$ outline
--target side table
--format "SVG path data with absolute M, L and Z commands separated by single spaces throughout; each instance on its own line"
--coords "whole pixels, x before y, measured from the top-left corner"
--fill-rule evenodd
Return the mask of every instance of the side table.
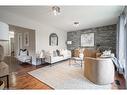
M 36 60 L 37 63 L 41 62 L 39 63 L 43 64 L 41 63 L 45 62 L 45 58 L 41 58 L 37 57 Z
M 44 61 L 45 63 L 45 58 L 41 58 L 34 56 L 36 57 L 32 57 L 32 65 L 36 65 L 35 66 L 42 64 Z

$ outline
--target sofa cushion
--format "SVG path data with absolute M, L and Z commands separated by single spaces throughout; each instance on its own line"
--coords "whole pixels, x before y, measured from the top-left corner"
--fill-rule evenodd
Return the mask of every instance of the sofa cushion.
M 60 56 L 60 51 L 58 49 L 56 50 L 57 56 Z
M 60 51 L 60 55 L 63 55 L 63 51 L 65 50 L 61 49 L 58 51 Z
M 63 60 L 63 56 L 57 56 L 55 57 L 54 57 L 51 59 L 52 63 L 57 62 Z

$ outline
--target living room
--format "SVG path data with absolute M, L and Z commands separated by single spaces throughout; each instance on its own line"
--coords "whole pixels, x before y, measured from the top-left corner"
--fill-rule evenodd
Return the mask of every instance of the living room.
M 121 35 L 118 31 L 122 31 L 122 27 L 121 23 L 125 22 L 124 23 L 126 28 L 126 21 L 123 21 L 122 17 L 124 17 L 127 13 L 127 7 L 123 6 L 0 6 L 0 26 L 1 30 L 0 39 L 1 50 L 5 50 L 1 51 L 1 55 L 4 59 L 1 58 L 1 63 L 6 64 L 7 69 L 7 81 L 3 76 L 6 76 L 1 71 L 0 74 L 3 75 L 1 80 L 3 83 L 3 88 L 0 89 L 44 89 L 53 89 L 57 90 L 62 89 L 126 89 L 125 83 L 126 73 L 125 65 L 123 61 L 117 62 L 118 55 L 125 57 L 122 53 L 124 51 L 119 50 L 119 55 L 117 51 L 123 46 L 123 42 L 120 47 L 121 42 L 117 38 L 121 39 L 117 33 Z M 96 63 L 98 65 L 93 65 Z M 7 32 L 8 30 L 8 36 Z

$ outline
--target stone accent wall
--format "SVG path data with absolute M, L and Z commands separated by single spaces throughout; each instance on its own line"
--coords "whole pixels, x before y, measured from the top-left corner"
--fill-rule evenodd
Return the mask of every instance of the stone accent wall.
M 111 48 L 111 49 L 115 54 L 116 48 L 116 24 L 112 25 L 111 25 L 99 27 L 86 29 L 77 31 L 72 31 L 67 33 L 67 39 L 68 41 L 72 41 L 72 44 L 71 45 L 67 45 L 67 49 L 72 50 L 76 48 L 83 48 L 85 47 L 81 47 L 81 34 L 86 33 L 94 33 L 94 42 L 95 40 L 94 45 L 95 43 L 94 47 L 89 47 L 92 48 L 96 48 L 97 44 L 99 44 L 101 48 L 106 49 Z

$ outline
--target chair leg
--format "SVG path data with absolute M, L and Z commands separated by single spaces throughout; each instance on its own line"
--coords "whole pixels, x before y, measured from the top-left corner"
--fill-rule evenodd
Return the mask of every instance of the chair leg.
M 9 75 L 7 75 L 7 88 L 9 88 Z
M 82 59 L 81 61 L 81 69 L 82 67 Z
M 52 63 L 50 63 L 50 67 L 52 67 Z

